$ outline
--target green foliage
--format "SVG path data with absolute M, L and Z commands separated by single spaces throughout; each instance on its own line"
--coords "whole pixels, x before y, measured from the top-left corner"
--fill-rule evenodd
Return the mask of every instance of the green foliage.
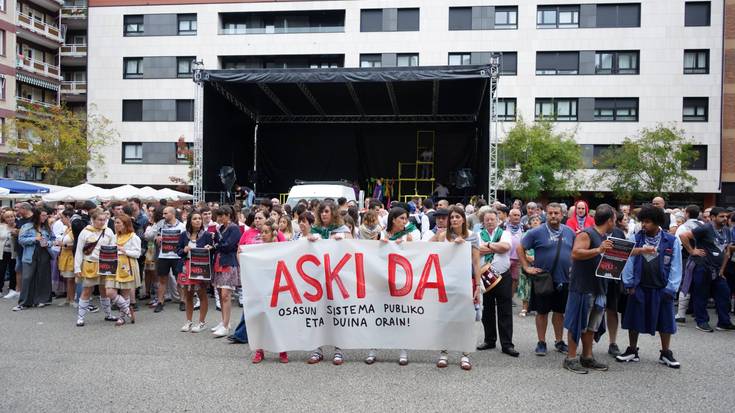
M 581 150 L 575 141 L 573 134 L 559 133 L 554 133 L 552 123 L 548 121 L 541 121 L 530 124 L 525 123 L 520 116 L 515 125 L 508 133 L 504 142 L 499 147 L 499 166 L 503 182 L 503 186 L 515 196 L 525 199 L 537 199 L 542 192 L 554 196 L 562 196 L 574 194 L 577 184 L 576 173 L 582 164 Z
M 605 184 L 623 201 L 629 201 L 638 196 L 665 195 L 670 192 L 690 192 L 697 181 L 687 170 L 693 161 L 697 159 L 698 153 L 692 147 L 691 140 L 684 136 L 684 131 L 673 126 L 669 127 L 659 124 L 654 129 L 642 128 L 635 137 L 627 137 L 620 146 L 613 147 L 603 152 L 598 164 L 597 177 Z

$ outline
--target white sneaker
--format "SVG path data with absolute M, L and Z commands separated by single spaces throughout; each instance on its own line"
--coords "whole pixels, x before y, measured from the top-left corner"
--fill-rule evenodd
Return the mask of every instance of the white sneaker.
M 225 337 L 229 335 L 229 328 L 228 328 L 223 325 L 213 332 L 213 335 L 217 338 Z
M 215 326 L 210 329 L 213 333 L 214 332 L 219 329 L 224 326 L 223 322 L 218 323 L 216 326 Z
M 60 303 L 56 305 L 59 307 L 63 307 L 70 306 L 70 302 L 65 300 Z
M 9 299 L 15 298 L 19 296 L 19 293 L 16 291 L 12 289 L 8 291 L 7 295 L 6 295 L 2 298 Z
M 198 296 L 199 295 L 195 296 L 194 304 L 194 308 L 195 310 L 199 308 L 201 304 L 200 300 Z
M 187 332 L 191 331 L 192 327 L 192 321 L 188 321 L 181 327 L 180 331 L 183 332 Z
M 197 324 L 192 327 L 191 332 L 194 333 L 198 333 L 204 330 L 206 326 L 206 322 L 198 322 Z
M 76 302 L 72 302 L 70 305 L 74 308 L 76 308 L 74 309 L 78 308 L 78 303 Z

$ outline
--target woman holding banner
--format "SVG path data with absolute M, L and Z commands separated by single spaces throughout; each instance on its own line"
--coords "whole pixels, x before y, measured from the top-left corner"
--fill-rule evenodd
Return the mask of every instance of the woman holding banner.
M 311 228 L 315 221 L 313 214 L 311 212 L 304 210 L 306 211 L 301 212 L 298 219 L 298 224 L 300 231 L 295 234 L 294 240 L 306 239 L 311 232 Z
M 454 205 L 449 207 L 449 226 L 447 230 L 438 233 L 432 237 L 430 241 L 435 242 L 453 242 L 460 244 L 466 242 L 470 243 L 472 250 L 472 260 L 473 300 L 477 305 L 481 292 L 481 282 L 479 270 L 480 266 L 480 260 L 479 243 L 477 235 L 468 230 L 464 209 Z M 448 363 L 448 352 L 443 349 L 437 362 L 437 367 L 442 368 L 447 367 Z M 463 353 L 460 362 L 460 367 L 464 370 L 470 370 L 472 367 L 468 353 Z
M 382 231 L 379 238 L 381 242 L 387 243 L 392 242 L 399 244 L 403 242 L 411 242 L 415 240 L 421 241 L 421 234 L 414 224 L 408 222 L 408 212 L 404 208 L 398 207 L 393 207 L 388 214 L 386 229 Z M 404 366 L 408 364 L 408 355 L 406 349 L 400 349 L 398 364 Z M 371 365 L 377 360 L 377 349 L 371 349 L 364 363 Z
M 117 267 L 114 275 L 106 277 L 105 285 L 107 297 L 119 308 L 120 314 L 116 322 L 116 326 L 122 326 L 128 322 L 135 323 L 135 314 L 130 304 L 130 299 L 135 289 L 141 285 L 140 272 L 137 260 L 141 253 L 141 241 L 134 231 L 131 218 L 123 213 L 115 218 L 116 241 L 118 253 Z M 120 289 L 122 294 L 117 294 Z
M 74 270 L 77 284 L 82 284 L 82 291 L 78 305 L 78 316 L 76 325 L 80 327 L 84 326 L 85 316 L 88 311 L 89 303 L 94 288 L 99 285 L 104 285 L 104 277 L 99 276 L 99 254 L 102 246 L 112 246 L 116 245 L 115 235 L 107 225 L 107 219 L 103 210 L 98 208 L 89 212 L 92 224 L 84 228 L 79 235 L 74 261 Z M 118 321 L 111 314 L 111 303 L 106 294 L 105 288 L 100 288 L 100 303 L 104 311 L 106 321 Z
M 177 269 L 177 276 L 178 282 L 182 289 L 185 306 L 186 322 L 181 329 L 182 332 L 189 332 L 198 333 L 204 330 L 206 323 L 206 317 L 208 310 L 208 300 L 206 296 L 206 292 L 208 281 L 197 280 L 193 280 L 189 278 L 191 268 L 190 265 L 190 252 L 192 248 L 204 248 L 211 249 L 214 244 L 214 234 L 208 231 L 204 228 L 202 215 L 198 212 L 193 212 L 187 217 L 186 227 L 186 231 L 181 233 L 177 249 L 177 253 L 181 257 Z M 194 296 L 198 290 L 202 298 L 200 301 L 199 320 L 197 324 L 193 326 Z
M 321 239 L 332 239 L 336 240 L 349 239 L 353 238 L 349 228 L 344 223 L 341 216 L 337 211 L 337 205 L 332 201 L 323 201 L 318 206 L 315 220 L 315 224 L 311 229 L 307 240 L 315 242 Z M 323 360 L 323 346 L 312 352 L 307 362 L 310 364 L 315 364 Z M 339 347 L 335 347 L 335 351 L 333 357 L 333 365 L 341 365 L 344 361 L 344 355 Z

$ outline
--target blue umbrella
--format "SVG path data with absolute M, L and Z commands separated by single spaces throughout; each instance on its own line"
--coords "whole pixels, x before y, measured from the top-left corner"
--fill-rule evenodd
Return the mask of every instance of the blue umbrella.
M 39 186 L 21 182 L 15 180 L 9 179 L 0 178 L 0 187 L 5 188 L 9 190 L 11 194 L 15 193 L 20 194 L 35 194 L 48 193 L 50 189 L 43 187 Z

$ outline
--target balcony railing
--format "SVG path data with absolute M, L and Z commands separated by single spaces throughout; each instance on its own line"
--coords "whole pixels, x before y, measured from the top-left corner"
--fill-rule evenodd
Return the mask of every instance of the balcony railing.
M 85 94 L 87 91 L 87 81 L 61 81 L 61 93 L 70 94 Z
M 20 12 L 17 12 L 17 25 L 34 33 L 41 35 L 57 42 L 61 43 L 63 36 L 60 28 L 37 20 Z
M 80 19 L 86 19 L 88 12 L 88 6 L 64 6 L 61 10 L 61 18 Z
M 87 44 L 63 44 L 60 49 L 61 56 L 74 57 L 85 57 L 87 54 Z
M 58 105 L 55 103 L 49 103 L 23 97 L 16 97 L 17 106 L 19 111 L 24 112 L 36 112 L 43 109 L 50 109 L 55 107 Z
M 17 58 L 17 68 L 52 78 L 56 79 L 61 80 L 60 69 L 58 66 L 52 65 L 48 63 L 38 61 L 27 57 L 20 54 Z

